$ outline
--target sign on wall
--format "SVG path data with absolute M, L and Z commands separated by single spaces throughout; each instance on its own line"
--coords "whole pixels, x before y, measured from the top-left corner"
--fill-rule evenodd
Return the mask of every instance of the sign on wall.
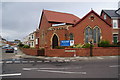
M 74 40 L 64 40 L 60 41 L 60 46 L 73 46 L 74 44 Z

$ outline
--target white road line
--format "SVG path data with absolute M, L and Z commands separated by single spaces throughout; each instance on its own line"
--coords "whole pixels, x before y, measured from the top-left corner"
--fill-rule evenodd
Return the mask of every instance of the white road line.
M 1 74 L 0 77 L 3 76 L 18 76 L 22 74 L 20 73 L 16 73 L 14 74 Z
M 88 58 L 87 57 L 83 58 L 87 60 Z
M 6 61 L 6 63 L 13 63 L 13 61 Z
M 120 65 L 112 65 L 108 67 L 116 67 L 114 68 L 119 67 L 120 67 Z
M 86 72 L 74 72 L 62 71 L 57 71 L 45 70 L 39 70 L 37 71 L 48 72 L 56 73 L 60 73 L 73 74 L 86 74 Z
M 38 69 L 45 70 L 53 70 L 58 69 L 56 70 L 68 69 L 79 69 L 83 67 L 70 67 L 68 68 L 23 68 L 23 70 L 33 70 L 37 69 L 40 70 Z
M 23 70 L 28 70 L 26 71 L 38 69 L 46 70 L 44 69 L 50 70 L 54 69 L 52 70 L 56 69 L 60 70 L 61 69 L 73 69 L 71 68 L 23 68 Z
M 20 61 L 13 61 L 16 63 L 20 63 Z
M 96 58 L 99 59 L 103 59 L 105 58 L 99 57 Z
M 0 64 L 5 62 L 1 61 L 0 60 Z
M 39 68 L 23 68 L 23 70 L 28 70 L 26 71 L 37 69 Z
M 34 63 L 36 61 L 29 61 L 30 63 Z
M 62 60 L 58 60 L 58 62 L 65 62 Z
M 70 62 L 70 60 L 63 60 L 66 62 Z
M 117 56 L 110 56 L 108 57 L 115 58 L 119 56 Z
M 77 60 L 72 60 L 70 61 L 75 62 Z
M 37 61 L 38 63 L 43 61 Z
M 47 63 L 47 62 L 51 62 L 49 61 L 43 61 Z
M 22 63 L 28 63 L 28 61 L 22 61 Z

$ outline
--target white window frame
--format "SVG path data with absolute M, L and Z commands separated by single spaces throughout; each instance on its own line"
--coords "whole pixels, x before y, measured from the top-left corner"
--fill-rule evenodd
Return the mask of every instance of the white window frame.
M 113 20 L 113 29 L 119 28 L 118 27 L 118 20 Z M 116 28 L 114 24 L 114 23 L 116 23 Z
M 106 13 L 104 16 L 105 21 L 107 18 Z

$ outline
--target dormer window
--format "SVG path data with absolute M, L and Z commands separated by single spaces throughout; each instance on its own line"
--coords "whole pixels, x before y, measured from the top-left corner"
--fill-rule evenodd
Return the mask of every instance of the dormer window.
M 104 16 L 105 21 L 107 18 L 106 17 L 106 13 Z

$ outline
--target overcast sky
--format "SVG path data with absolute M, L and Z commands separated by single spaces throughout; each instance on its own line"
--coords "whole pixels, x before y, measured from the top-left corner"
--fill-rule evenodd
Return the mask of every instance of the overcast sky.
M 24 37 L 35 30 L 39 25 L 41 14 L 42 10 L 44 9 L 56 11 L 60 12 L 69 13 L 73 14 L 81 18 L 91 10 L 91 8 L 96 12 L 99 14 L 100 14 L 101 10 L 104 9 L 117 9 L 118 7 L 118 1 L 114 1 L 116 2 L 4 2 L 0 3 L 0 18 L 2 14 L 2 19 L 0 19 L 0 22 L 2 22 L 2 29 L 2 37 L 7 39 L 8 40 L 21 39 L 22 41 L 23 37 Z

